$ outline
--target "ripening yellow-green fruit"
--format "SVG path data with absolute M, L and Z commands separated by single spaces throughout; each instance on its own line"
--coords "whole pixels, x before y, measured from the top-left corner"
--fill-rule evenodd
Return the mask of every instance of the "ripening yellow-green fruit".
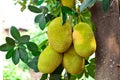
M 63 26 L 62 23 L 62 18 L 60 17 L 55 18 L 49 25 L 48 28 L 48 40 L 50 44 L 57 52 L 62 53 L 66 51 L 70 46 L 72 42 L 72 29 L 71 25 L 68 20 L 66 22 Z
M 78 24 L 74 26 L 73 35 L 73 41 L 74 47 L 78 55 L 80 55 L 82 57 L 88 57 L 94 53 L 96 49 L 96 43 L 95 39 L 94 34 L 91 28 L 87 23 L 81 22 L 79 23 Z
M 57 52 L 49 45 L 48 45 L 40 55 L 38 61 L 38 67 L 39 71 L 41 71 L 43 73 L 52 73 L 62 62 L 62 54 L 61 54 Z
M 75 2 L 75 0 L 61 0 L 61 1 L 63 5 L 64 6 L 68 6 L 66 7 L 72 8 L 74 6 Z
M 85 59 L 77 54 L 75 50 L 73 44 L 69 49 L 69 50 L 64 53 L 63 58 L 63 65 L 64 67 L 67 71 L 68 72 L 72 74 L 79 74 L 83 72 L 85 63 Z

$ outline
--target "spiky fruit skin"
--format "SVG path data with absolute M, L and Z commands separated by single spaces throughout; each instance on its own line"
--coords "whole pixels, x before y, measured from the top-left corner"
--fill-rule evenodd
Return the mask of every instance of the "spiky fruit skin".
M 57 52 L 62 53 L 66 51 L 70 46 L 72 42 L 72 28 L 69 22 L 70 21 L 66 21 L 66 22 L 63 26 L 62 23 L 62 18 L 60 17 L 55 18 L 49 25 L 48 28 L 48 40 L 50 44 Z
M 66 7 L 72 8 L 74 6 L 75 2 L 75 0 L 61 0 L 61 1 L 63 5 L 64 6 L 68 6 Z
M 65 52 L 63 56 L 63 65 L 64 67 L 67 71 L 68 72 L 72 74 L 79 74 L 83 72 L 84 68 L 85 62 L 84 58 L 80 57 L 75 51 L 74 47 L 72 46 L 71 46 L 68 51 Z
M 49 45 L 49 47 L 48 45 L 40 55 L 38 61 L 38 67 L 39 71 L 41 71 L 43 73 L 52 73 L 62 62 L 62 54 L 60 54 L 57 52 Z
M 96 49 L 96 43 L 95 39 L 94 34 L 91 28 L 88 24 L 81 22 L 79 23 L 78 24 L 74 26 L 73 35 L 73 41 L 74 47 L 78 55 L 80 55 L 82 57 L 88 57 L 94 53 Z

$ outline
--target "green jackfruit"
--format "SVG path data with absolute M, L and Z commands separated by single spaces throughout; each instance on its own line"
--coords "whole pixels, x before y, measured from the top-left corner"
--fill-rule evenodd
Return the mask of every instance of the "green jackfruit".
M 74 47 L 76 51 L 78 54 L 79 55 L 82 57 L 88 57 L 95 52 L 96 48 L 96 43 L 95 39 L 94 34 L 91 28 L 88 24 L 81 22 L 80 23 L 74 26 L 73 35 L 73 41 Z
M 53 49 L 49 44 L 40 55 L 38 61 L 38 67 L 39 71 L 41 71 L 43 73 L 52 73 L 62 62 L 62 54 L 60 54 Z
M 57 52 L 62 53 L 66 51 L 70 46 L 72 42 L 72 28 L 68 20 L 66 22 L 63 26 L 62 23 L 62 18 L 60 17 L 55 18 L 49 25 L 48 28 L 48 40 L 50 44 Z
M 63 65 L 64 67 L 67 71 L 68 72 L 72 74 L 79 74 L 83 72 L 85 63 L 85 59 L 79 56 L 75 51 L 74 47 L 72 46 L 71 46 L 68 51 L 65 52 L 63 56 Z

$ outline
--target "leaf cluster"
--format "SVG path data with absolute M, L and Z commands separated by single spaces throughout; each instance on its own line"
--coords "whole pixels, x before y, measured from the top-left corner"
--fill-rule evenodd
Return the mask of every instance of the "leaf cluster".
M 18 64 L 20 60 L 27 64 L 28 64 L 28 66 L 33 68 L 34 69 L 37 71 L 36 68 L 37 70 L 37 66 L 34 68 L 32 67 L 33 65 L 29 65 L 32 63 L 31 62 L 35 62 L 34 59 L 33 59 L 29 61 L 29 52 L 31 52 L 34 57 L 35 55 L 35 60 L 38 55 L 39 57 L 40 52 L 38 47 L 35 43 L 30 41 L 30 36 L 28 35 L 20 35 L 20 34 L 16 27 L 14 26 L 13 25 L 10 29 L 10 33 L 12 37 L 13 38 L 9 37 L 6 37 L 5 39 L 6 41 L 7 42 L 1 45 L 0 46 L 0 51 L 4 51 L 7 52 L 6 55 L 6 59 L 12 59 L 13 63 L 16 65 Z M 34 66 L 38 64 L 37 63 L 37 62 L 33 64 L 35 65 Z

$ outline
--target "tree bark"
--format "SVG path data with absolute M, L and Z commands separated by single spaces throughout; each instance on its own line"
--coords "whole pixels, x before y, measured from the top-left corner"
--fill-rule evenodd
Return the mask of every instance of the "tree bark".
M 106 12 L 103 11 L 101 3 L 96 3 L 91 9 L 92 16 L 92 20 L 95 24 L 97 31 L 96 29 L 95 35 L 97 43 L 96 58 L 96 65 L 95 76 L 95 80 L 120 80 L 120 31 L 119 14 L 119 9 L 118 0 L 112 0 L 110 6 L 109 10 Z

